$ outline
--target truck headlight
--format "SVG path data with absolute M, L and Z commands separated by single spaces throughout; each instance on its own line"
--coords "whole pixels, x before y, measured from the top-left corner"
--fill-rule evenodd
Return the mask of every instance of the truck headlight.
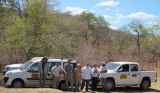
M 13 72 L 7 72 L 5 75 L 5 77 L 9 77 L 12 73 Z

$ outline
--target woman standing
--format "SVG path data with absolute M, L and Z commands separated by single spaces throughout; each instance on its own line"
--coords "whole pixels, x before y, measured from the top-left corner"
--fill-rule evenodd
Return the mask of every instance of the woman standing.
M 80 84 L 80 83 L 82 79 L 81 73 L 82 73 L 80 64 L 79 63 L 75 69 L 74 70 L 75 85 L 75 91 L 81 91 L 79 90 Z

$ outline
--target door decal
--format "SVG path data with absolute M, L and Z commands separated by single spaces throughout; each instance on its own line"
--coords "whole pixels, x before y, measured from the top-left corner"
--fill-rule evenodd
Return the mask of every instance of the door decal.
M 127 79 L 127 74 L 120 74 L 120 79 Z
M 132 74 L 132 77 L 137 77 L 137 74 Z
M 31 78 L 39 78 L 39 75 L 37 74 L 31 74 Z

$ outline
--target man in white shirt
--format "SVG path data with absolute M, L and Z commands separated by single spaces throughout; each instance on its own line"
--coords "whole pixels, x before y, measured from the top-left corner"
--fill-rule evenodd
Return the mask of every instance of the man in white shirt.
M 92 90 L 95 90 L 97 87 L 99 74 L 99 70 L 96 65 L 95 63 L 92 69 Z
M 86 67 L 85 65 L 82 69 L 82 82 L 81 89 L 82 91 L 86 82 L 86 91 L 88 91 L 88 87 L 90 79 L 91 79 L 91 75 L 92 71 L 90 67 L 89 68 L 89 63 L 86 63 Z
M 55 89 L 57 89 L 59 84 L 60 74 L 61 71 L 63 71 L 66 76 L 66 72 L 60 67 L 60 62 L 58 62 L 57 61 L 56 66 L 52 67 L 51 71 L 52 77 L 54 81 L 53 80 L 54 83 L 53 84 Z
M 107 70 L 107 68 L 105 66 L 105 62 L 102 62 L 102 67 L 101 65 L 99 72 L 100 70 L 100 80 L 102 84 L 102 91 L 106 91 L 104 90 L 109 91 L 107 89 L 106 82 L 107 74 L 106 76 Z

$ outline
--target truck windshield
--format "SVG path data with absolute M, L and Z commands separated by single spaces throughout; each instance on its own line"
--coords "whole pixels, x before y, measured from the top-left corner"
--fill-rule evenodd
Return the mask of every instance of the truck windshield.
M 120 64 L 114 63 L 107 63 L 106 66 L 108 70 L 113 70 L 117 68 Z
M 28 62 L 23 66 L 24 67 L 20 69 L 22 70 L 25 70 L 29 65 L 33 63 L 32 61 Z

